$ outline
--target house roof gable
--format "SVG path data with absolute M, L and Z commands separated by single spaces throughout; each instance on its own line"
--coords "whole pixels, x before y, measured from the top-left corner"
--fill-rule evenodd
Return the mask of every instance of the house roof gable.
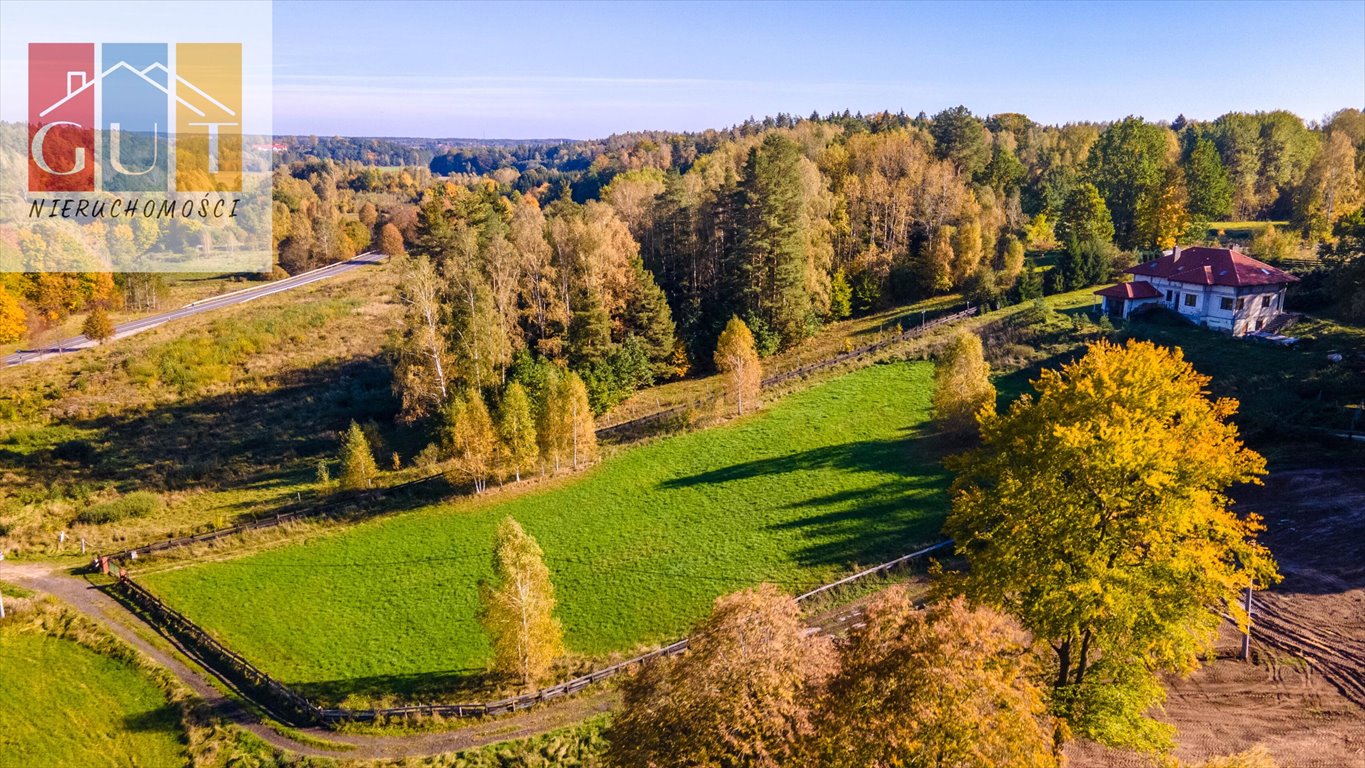
M 1234 249 L 1201 247 L 1177 248 L 1155 260 L 1139 264 L 1124 271 L 1137 276 L 1165 278 L 1174 282 L 1203 285 L 1248 286 L 1285 284 L 1298 281 L 1297 277 L 1248 256 Z

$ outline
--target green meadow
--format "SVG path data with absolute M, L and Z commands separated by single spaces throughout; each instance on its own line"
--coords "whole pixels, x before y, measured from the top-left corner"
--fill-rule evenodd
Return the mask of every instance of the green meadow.
M 283 547 L 147 574 L 142 582 L 271 674 L 323 701 L 372 699 L 391 691 L 407 699 L 443 691 L 488 692 L 482 675 L 489 649 L 477 619 L 478 582 L 489 576 L 493 528 L 505 516 L 516 517 L 542 545 L 554 579 L 568 646 L 579 657 L 600 658 L 678 637 L 721 594 L 767 580 L 795 592 L 829 580 L 860 564 L 878 563 L 939 537 L 947 481 L 927 430 L 933 367 L 926 363 L 895 363 L 869 367 L 784 399 L 729 426 L 687 434 L 620 451 L 584 474 L 541 483 L 533 488 L 464 499 L 314 534 Z
M 170 766 L 186 764 L 184 737 L 178 713 L 151 681 L 126 663 L 99 654 L 72 641 L 39 634 L 0 632 L 0 745 L 0 765 L 34 768 L 64 768 L 70 766 Z

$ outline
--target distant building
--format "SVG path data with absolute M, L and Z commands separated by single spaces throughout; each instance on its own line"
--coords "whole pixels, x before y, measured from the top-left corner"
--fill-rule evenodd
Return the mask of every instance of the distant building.
M 1182 248 L 1178 246 L 1154 260 L 1139 264 L 1124 271 L 1134 276 L 1133 280 L 1095 291 L 1103 299 L 1102 310 L 1113 318 L 1126 318 L 1143 306 L 1159 305 L 1179 313 L 1195 324 L 1229 332 L 1237 336 L 1261 330 L 1283 313 L 1285 288 L 1298 278 L 1233 249 L 1201 247 Z

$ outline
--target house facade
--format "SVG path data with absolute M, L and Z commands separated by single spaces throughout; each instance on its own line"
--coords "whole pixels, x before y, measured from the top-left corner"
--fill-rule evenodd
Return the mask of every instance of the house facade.
M 1299 279 L 1234 249 L 1201 247 L 1181 248 L 1177 246 L 1160 257 L 1125 270 L 1134 279 L 1095 292 L 1102 300 L 1102 310 L 1114 318 L 1127 318 L 1136 310 L 1152 305 L 1159 305 L 1178 313 L 1195 324 L 1240 335 L 1259 331 L 1283 312 L 1286 287 Z

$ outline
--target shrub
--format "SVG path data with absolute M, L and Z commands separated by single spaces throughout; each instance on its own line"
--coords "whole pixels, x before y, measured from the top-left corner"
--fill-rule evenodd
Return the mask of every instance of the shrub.
M 161 498 L 152 492 L 138 491 L 88 507 L 75 518 L 75 522 L 83 524 L 99 525 L 127 519 L 144 517 L 159 511 L 163 505 Z

